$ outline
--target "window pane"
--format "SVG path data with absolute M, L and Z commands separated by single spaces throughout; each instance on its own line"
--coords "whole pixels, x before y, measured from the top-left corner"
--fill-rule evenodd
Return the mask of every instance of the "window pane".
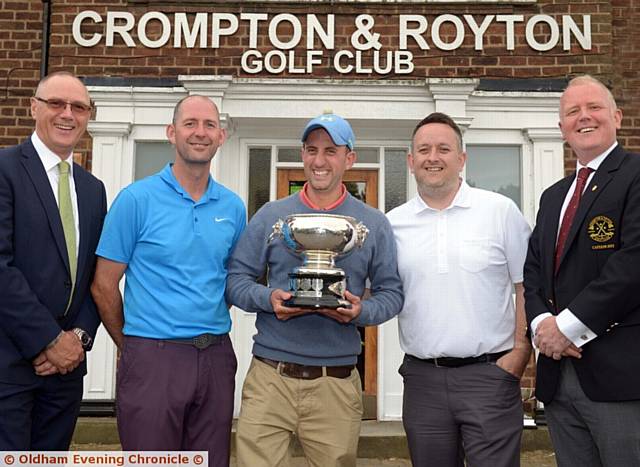
M 302 162 L 301 155 L 301 151 L 299 147 L 295 148 L 278 148 L 277 152 L 278 156 L 278 162 L 295 162 L 300 163 Z
M 407 171 L 406 158 L 408 150 L 404 148 L 385 148 L 385 213 L 396 207 L 406 202 L 407 184 Z
M 379 148 L 363 148 L 355 147 L 355 151 L 357 155 L 357 159 L 356 163 L 379 163 Z
M 468 157 L 466 165 L 466 173 L 467 183 L 472 186 L 489 190 L 502 194 L 510 198 L 521 208 L 521 193 L 522 189 L 521 178 L 521 158 L 519 146 L 477 146 L 467 145 L 466 149 Z
M 134 179 L 139 180 L 160 171 L 168 162 L 172 162 L 175 158 L 175 148 L 168 142 L 137 142 L 135 149 L 135 164 Z
M 249 185 L 248 208 L 248 215 L 250 219 L 260 207 L 269 201 L 270 191 L 271 155 L 271 148 L 249 148 Z

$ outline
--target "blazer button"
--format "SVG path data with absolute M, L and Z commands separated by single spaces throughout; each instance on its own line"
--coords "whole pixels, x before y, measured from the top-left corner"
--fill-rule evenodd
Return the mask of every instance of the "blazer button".
M 548 303 L 552 305 L 553 307 L 554 303 L 552 299 L 548 299 Z
M 69 280 L 65 280 L 64 285 L 67 289 L 71 289 L 72 285 L 71 281 Z

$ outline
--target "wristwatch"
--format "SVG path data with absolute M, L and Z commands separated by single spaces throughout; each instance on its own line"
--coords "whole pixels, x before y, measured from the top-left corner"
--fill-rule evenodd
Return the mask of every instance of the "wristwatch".
M 87 351 L 91 350 L 93 343 L 93 338 L 85 331 L 80 328 L 74 328 L 72 331 L 79 339 L 84 350 Z

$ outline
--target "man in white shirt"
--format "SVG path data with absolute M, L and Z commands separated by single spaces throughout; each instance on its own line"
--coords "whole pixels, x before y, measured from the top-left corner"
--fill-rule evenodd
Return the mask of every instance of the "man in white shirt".
M 545 404 L 545 411 L 559 466 L 640 466 L 640 293 L 640 167 L 640 155 L 627 152 L 616 141 L 617 129 L 621 128 L 622 114 L 611 93 L 601 82 L 590 76 L 580 76 L 570 81 L 560 100 L 560 126 L 563 136 L 577 157 L 576 172 L 553 185 L 542 194 L 536 225 L 530 241 L 524 276 L 527 315 L 536 346 L 540 349 L 536 378 L 536 397 Z
M 406 355 L 400 371 L 404 381 L 403 419 L 413 466 L 462 467 L 466 458 L 468 465 L 494 467 L 519 465 L 520 447 L 523 413 L 519 382 L 530 356 L 531 346 L 527 339 L 523 300 L 522 272 L 530 229 L 514 202 L 501 195 L 471 187 L 459 177 L 466 160 L 460 129 L 450 117 L 441 113 L 433 113 L 420 122 L 414 131 L 408 164 L 418 184 L 418 196 L 388 213 L 398 248 L 398 264 L 405 294 L 404 307 L 399 316 L 400 344 Z M 511 296 L 514 285 L 516 293 L 515 307 Z

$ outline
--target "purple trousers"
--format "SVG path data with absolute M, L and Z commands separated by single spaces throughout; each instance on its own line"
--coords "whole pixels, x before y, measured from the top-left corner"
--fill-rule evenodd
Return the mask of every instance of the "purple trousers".
M 117 381 L 117 400 L 116 404 L 118 428 L 122 448 L 127 451 L 176 450 L 207 451 L 209 455 L 209 466 L 229 467 L 230 443 L 237 361 L 228 335 L 221 342 L 200 350 L 192 345 L 161 340 L 126 336 L 118 368 Z

